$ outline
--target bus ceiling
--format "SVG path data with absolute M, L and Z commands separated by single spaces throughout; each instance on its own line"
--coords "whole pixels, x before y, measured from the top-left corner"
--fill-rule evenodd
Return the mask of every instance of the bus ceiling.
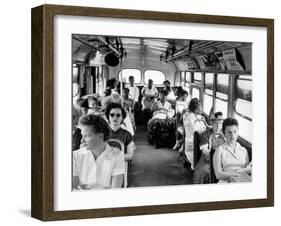
M 106 65 L 112 67 L 124 68 L 127 66 L 138 68 L 155 67 L 154 69 L 170 67 L 175 71 L 192 71 L 237 74 L 246 74 L 251 75 L 252 53 L 252 43 L 244 42 L 235 42 L 200 40 L 167 39 L 153 38 L 141 38 L 88 35 L 73 35 L 72 40 L 73 64 L 80 63 L 91 66 L 97 66 Z M 166 70 L 171 70 L 171 68 Z

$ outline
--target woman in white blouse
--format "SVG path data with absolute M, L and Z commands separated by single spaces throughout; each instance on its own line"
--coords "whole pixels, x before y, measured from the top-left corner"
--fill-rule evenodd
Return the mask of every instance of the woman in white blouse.
M 197 98 L 193 98 L 190 102 L 188 107 L 188 111 L 183 115 L 183 125 L 185 140 L 184 139 L 185 145 L 185 150 L 184 148 L 185 155 L 190 164 L 191 169 L 193 170 L 194 168 L 194 160 L 193 162 L 194 156 L 194 132 L 196 131 L 200 133 L 204 132 L 206 129 L 203 116 L 201 115 L 202 111 L 200 102 Z
M 247 150 L 243 147 L 237 142 L 238 134 L 238 121 L 233 118 L 228 118 L 223 121 L 222 130 L 225 137 L 226 141 L 225 143 L 217 148 L 214 155 L 213 162 L 215 174 L 219 182 L 244 182 L 251 181 L 251 165 L 249 162 L 249 158 Z
M 85 190 L 85 189 L 108 188 L 122 187 L 125 170 L 125 165 L 124 154 L 119 149 L 111 147 L 107 144 L 110 134 L 110 128 L 107 122 L 102 116 L 89 114 L 79 119 L 79 126 L 83 139 L 86 145 L 80 149 L 73 152 L 73 189 Z

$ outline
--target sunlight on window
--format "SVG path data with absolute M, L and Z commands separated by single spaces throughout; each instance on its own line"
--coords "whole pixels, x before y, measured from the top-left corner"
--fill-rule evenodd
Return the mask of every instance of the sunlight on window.
M 134 83 L 136 84 L 141 83 L 141 71 L 137 69 L 124 69 L 119 72 L 119 80 L 121 80 L 121 75 L 124 82 L 124 79 L 126 83 L 129 83 L 129 77 L 132 76 L 134 77 Z
M 226 118 L 227 116 L 227 102 L 216 98 L 215 100 L 216 102 L 216 107 L 215 112 L 221 111 L 223 113 L 223 117 Z
M 196 88 L 192 88 L 192 98 L 198 98 L 200 101 L 200 93 L 199 89 Z
M 228 86 L 229 82 L 229 75 L 227 74 L 218 74 L 217 77 L 217 83 L 220 85 Z
M 208 116 L 212 107 L 212 97 L 208 95 L 204 94 L 203 96 L 204 98 L 203 108 L 204 114 L 205 112 Z
M 239 113 L 250 118 L 252 118 L 252 103 L 248 101 L 238 98 L 236 102 L 236 105 L 235 110 Z
M 253 135 L 253 133 L 252 122 L 242 117 L 237 114 L 236 113 L 235 118 L 238 120 L 239 124 L 239 136 L 240 136 L 244 139 L 251 143 L 252 143 Z
M 213 83 L 213 78 L 214 74 L 212 73 L 206 73 L 205 76 L 205 84 L 208 85 L 212 85 Z
M 148 80 L 151 79 L 153 80 L 153 84 L 162 85 L 166 78 L 163 72 L 155 70 L 146 70 L 144 74 L 144 83 L 147 84 L 148 84 Z
M 202 79 L 202 73 L 200 72 L 195 72 L 194 75 L 194 80 L 197 81 L 201 81 Z

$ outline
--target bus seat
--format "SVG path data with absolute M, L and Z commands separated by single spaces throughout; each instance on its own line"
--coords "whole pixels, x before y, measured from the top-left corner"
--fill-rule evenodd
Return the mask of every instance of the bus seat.
M 123 142 L 117 139 L 110 139 L 109 138 L 108 143 L 111 147 L 119 148 L 118 149 L 124 153 L 125 151 L 124 145 Z M 123 186 L 125 189 L 128 185 L 128 163 L 129 165 L 128 161 L 125 161 L 125 170 L 124 179 Z
M 210 175 L 210 179 L 211 183 L 217 183 L 218 181 L 218 180 L 215 175 L 213 164 L 213 158 L 215 151 L 215 149 L 211 149 L 210 154 L 210 171 L 211 169 Z
M 200 151 L 200 144 L 201 134 L 199 132 L 195 131 L 194 134 L 194 150 L 193 148 L 194 156 L 194 167 L 195 167 L 201 157 L 202 151 L 201 149 Z

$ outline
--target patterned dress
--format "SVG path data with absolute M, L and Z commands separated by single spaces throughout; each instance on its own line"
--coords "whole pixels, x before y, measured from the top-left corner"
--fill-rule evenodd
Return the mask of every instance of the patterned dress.
M 207 156 L 206 154 L 202 152 L 201 158 L 199 160 L 194 170 L 194 174 L 193 181 L 194 184 L 206 184 L 211 182 L 211 178 L 210 159 L 210 152 Z M 215 149 L 219 146 L 224 143 L 224 140 L 222 136 L 214 135 L 213 129 L 209 129 L 204 132 L 201 136 L 200 143 L 200 148 L 205 146 L 208 150 Z

